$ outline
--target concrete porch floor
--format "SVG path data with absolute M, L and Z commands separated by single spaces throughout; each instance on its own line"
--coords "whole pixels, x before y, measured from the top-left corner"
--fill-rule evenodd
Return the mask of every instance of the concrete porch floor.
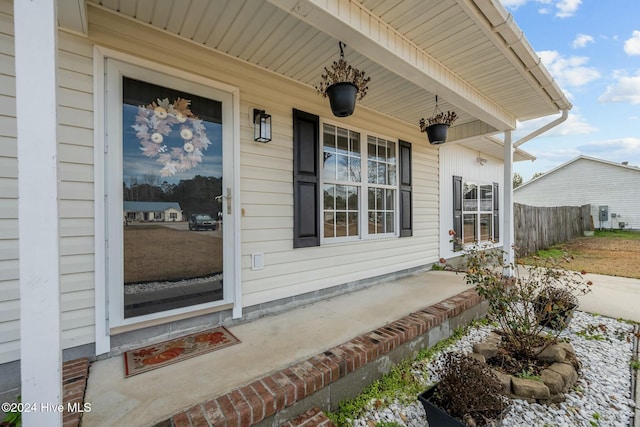
M 84 401 L 91 404 L 91 411 L 83 415 L 82 426 L 152 426 L 195 404 L 228 392 L 267 374 L 287 367 L 414 312 L 470 289 L 464 282 L 464 277 L 451 272 L 431 271 L 413 275 L 297 308 L 293 310 L 228 327 L 242 342 L 236 345 L 125 379 L 122 356 L 92 363 Z M 640 321 L 640 281 L 593 275 L 594 291 L 583 303 L 581 309 L 613 317 L 620 317 Z

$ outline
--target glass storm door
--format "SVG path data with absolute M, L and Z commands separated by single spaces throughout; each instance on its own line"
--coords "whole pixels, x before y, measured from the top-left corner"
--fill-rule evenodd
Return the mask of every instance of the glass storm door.
M 115 227 L 113 202 L 114 194 L 121 193 L 118 203 L 120 210 L 119 232 L 110 231 L 110 246 L 119 240 L 120 251 L 109 250 L 110 257 L 120 257 L 109 261 L 110 313 L 112 326 L 189 311 L 189 307 L 203 308 L 233 297 L 224 285 L 225 252 L 229 250 L 224 241 L 228 196 L 223 163 L 225 144 L 231 125 L 224 121 L 229 121 L 230 94 L 183 81 L 172 77 L 129 66 L 132 72 L 127 73 L 127 64 L 114 62 L 110 69 L 117 69 L 117 81 L 111 76 L 112 86 L 117 83 L 121 94 L 119 106 L 114 108 L 114 94 L 109 95 L 109 111 L 120 115 L 116 150 L 110 151 L 115 141 L 108 137 L 111 160 L 107 168 L 119 163 L 118 172 L 106 170 L 111 182 L 109 195 L 110 227 Z M 120 175 L 119 185 L 111 175 Z

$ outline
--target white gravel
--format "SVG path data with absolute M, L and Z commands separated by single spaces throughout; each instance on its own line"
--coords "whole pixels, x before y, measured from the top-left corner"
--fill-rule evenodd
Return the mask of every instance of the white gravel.
M 174 288 L 179 287 L 186 287 L 203 283 L 214 282 L 221 282 L 223 278 L 222 273 L 210 276 L 191 279 L 187 279 L 176 281 L 165 281 L 151 282 L 127 284 L 124 287 L 124 294 L 128 295 Z
M 582 365 L 578 382 L 574 390 L 566 394 L 566 401 L 558 404 L 550 405 L 530 404 L 522 400 L 511 400 L 508 413 L 501 426 L 508 427 L 631 427 L 635 404 L 631 395 L 632 375 L 630 364 L 633 354 L 633 340 L 628 342 L 627 338 L 632 338 L 634 329 L 632 325 L 609 318 L 597 316 L 581 312 L 575 312 L 569 328 L 560 335 L 569 338 Z M 395 422 L 402 426 L 413 427 L 428 426 L 424 409 L 417 400 L 409 406 L 396 402 L 385 408 L 371 409 L 362 417 L 355 420 L 352 426 L 361 427 L 371 427 L 382 421 Z M 454 351 L 471 352 L 472 344 L 481 340 L 491 331 L 492 327 L 484 327 L 479 329 L 471 329 L 467 335 L 446 349 L 446 352 Z M 429 378 L 424 380 L 426 385 L 436 382 L 435 367 L 440 358 L 436 358 L 428 364 Z M 598 330 L 589 330 L 587 325 L 593 325 Z

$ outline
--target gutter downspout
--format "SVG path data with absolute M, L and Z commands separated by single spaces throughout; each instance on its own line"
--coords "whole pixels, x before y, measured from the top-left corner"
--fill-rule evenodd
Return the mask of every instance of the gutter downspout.
M 568 118 L 568 114 L 569 110 L 567 109 L 561 109 L 562 115 L 560 117 L 540 128 L 519 139 L 519 140 L 513 143 L 513 146 L 516 148 L 532 139 L 564 122 Z
M 545 132 L 557 126 L 565 121 L 568 117 L 568 109 L 563 109 L 560 117 L 512 143 L 512 130 L 508 130 L 504 132 L 504 192 L 503 196 L 504 204 L 503 229 L 503 237 L 504 263 L 508 266 L 515 266 L 515 258 L 514 249 L 515 241 L 514 218 L 513 193 L 513 155 L 514 149 Z M 510 271 L 505 271 L 504 274 L 509 277 L 513 275 L 513 270 L 511 267 Z

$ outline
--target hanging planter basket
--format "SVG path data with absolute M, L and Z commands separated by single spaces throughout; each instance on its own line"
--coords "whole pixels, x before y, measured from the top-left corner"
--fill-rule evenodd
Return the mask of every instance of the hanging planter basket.
M 426 131 L 430 144 L 437 145 L 445 143 L 446 141 L 448 130 L 451 125 L 443 123 L 438 123 L 428 126 L 426 129 Z
M 322 82 L 315 88 L 321 95 L 329 98 L 332 113 L 337 117 L 347 117 L 353 114 L 357 101 L 361 100 L 366 95 L 370 78 L 365 76 L 365 72 L 359 70 L 348 64 L 344 59 L 343 45 L 341 41 L 339 44 L 341 54 L 339 61 L 334 61 L 330 69 L 325 67 L 325 73 L 321 76 Z
M 419 123 L 421 132 L 426 132 L 428 137 L 429 143 L 432 145 L 439 145 L 446 142 L 449 127 L 457 118 L 457 114 L 453 111 L 441 112 L 438 107 L 438 98 L 436 95 L 436 105 L 433 113 L 431 117 L 427 119 L 422 118 Z
M 325 90 L 329 99 L 332 112 L 336 117 L 347 117 L 353 114 L 356 104 L 356 100 L 358 89 L 355 84 L 348 82 L 340 82 L 332 85 Z

